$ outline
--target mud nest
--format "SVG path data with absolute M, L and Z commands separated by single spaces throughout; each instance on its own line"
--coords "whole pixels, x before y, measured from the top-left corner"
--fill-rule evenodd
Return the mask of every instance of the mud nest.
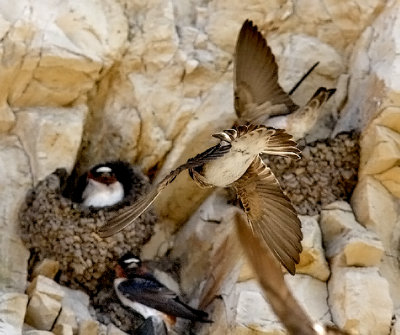
M 276 156 L 268 156 L 269 165 L 279 180 L 283 189 L 291 200 L 298 213 L 302 215 L 313 215 L 318 214 L 323 206 L 337 200 L 344 200 L 348 201 L 356 185 L 359 162 L 359 135 L 355 133 L 341 134 L 334 138 L 315 142 L 306 146 L 302 150 L 302 158 L 296 161 Z
M 108 271 L 114 267 L 118 258 L 128 251 L 138 254 L 143 245 L 152 235 L 156 217 L 152 211 L 148 211 L 123 231 L 111 237 L 103 239 L 96 234 L 96 229 L 105 224 L 106 220 L 147 192 L 149 185 L 147 178 L 142 174 L 140 170 L 125 163 L 117 162 L 119 168 L 125 168 L 128 172 L 125 177 L 131 179 L 130 188 L 126 190 L 124 200 L 119 204 L 101 209 L 86 208 L 81 205 L 62 195 L 62 190 L 66 188 L 67 176 L 65 169 L 60 169 L 50 175 L 29 192 L 20 212 L 21 234 L 22 239 L 31 252 L 31 261 L 29 265 L 31 271 L 35 263 L 45 258 L 57 260 L 60 264 L 60 283 L 75 288 L 82 288 L 92 294 L 97 292 L 107 281 L 107 286 L 111 286 L 112 274 L 108 275 Z

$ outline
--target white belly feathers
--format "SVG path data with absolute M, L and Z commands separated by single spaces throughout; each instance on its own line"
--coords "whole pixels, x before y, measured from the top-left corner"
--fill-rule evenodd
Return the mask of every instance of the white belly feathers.
M 103 184 L 96 181 L 92 179 L 89 179 L 88 184 L 85 189 L 82 196 L 83 200 L 83 205 L 87 206 L 100 207 L 111 206 L 117 203 L 123 199 L 124 195 L 124 190 L 122 184 L 118 182 L 108 185 Z

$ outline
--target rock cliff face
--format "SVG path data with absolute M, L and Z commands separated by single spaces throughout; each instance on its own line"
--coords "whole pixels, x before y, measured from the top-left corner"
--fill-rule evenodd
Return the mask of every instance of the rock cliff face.
M 302 217 L 305 249 L 296 276 L 286 280 L 314 320 L 331 321 L 347 330 L 362 334 L 400 334 L 400 250 L 400 55 L 400 3 L 394 0 L 321 0 L 313 1 L 291 0 L 203 1 L 187 0 L 86 0 L 48 1 L 21 0 L 0 2 L 0 229 L 0 334 L 20 334 L 25 319 L 24 334 L 40 334 L 39 330 L 60 334 L 119 334 L 115 327 L 98 325 L 85 307 L 84 319 L 65 302 L 67 294 L 55 283 L 46 281 L 39 272 L 32 276 L 28 291 L 27 275 L 29 252 L 20 239 L 19 211 L 28 191 L 59 167 L 80 174 L 100 162 L 121 159 L 140 166 L 153 182 L 160 180 L 170 170 L 215 142 L 210 135 L 231 125 L 235 119 L 232 89 L 232 57 L 237 34 L 244 20 L 249 17 L 262 29 L 277 59 L 281 86 L 288 91 L 317 60 L 321 63 L 292 96 L 296 103 L 304 104 L 319 86 L 336 87 L 337 91 L 324 109 L 318 123 L 304 141 L 304 160 L 294 164 L 281 160 L 271 161 Z M 180 284 L 182 291 L 194 306 L 205 294 L 198 287 L 213 287 L 205 282 L 217 265 L 223 275 L 214 291 L 224 299 L 208 301 L 208 311 L 217 322 L 197 328 L 200 334 L 282 334 L 283 330 L 265 301 L 247 263 L 241 259 L 233 264 L 214 261 L 226 255 L 232 231 L 229 219 L 232 209 L 223 193 L 201 190 L 183 173 L 160 197 L 155 206 L 159 219 L 152 237 L 142 250 L 143 259 L 166 255 L 180 262 Z M 104 315 L 99 321 L 118 323 L 118 319 Z

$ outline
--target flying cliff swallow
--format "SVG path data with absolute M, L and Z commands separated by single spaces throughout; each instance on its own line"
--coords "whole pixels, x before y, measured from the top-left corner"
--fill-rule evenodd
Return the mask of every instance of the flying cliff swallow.
M 238 38 L 235 51 L 234 85 L 235 109 L 238 116 L 238 124 L 248 123 L 255 124 L 262 124 L 276 128 L 285 129 L 296 140 L 304 137 L 315 124 L 320 114 L 320 110 L 323 105 L 333 94 L 337 90 L 323 87 L 318 88 L 306 105 L 300 108 L 291 100 L 290 95 L 285 92 L 278 83 L 278 68 L 274 56 L 265 39 L 258 30 L 257 26 L 253 25 L 251 21 L 246 20 L 243 25 Z
M 111 206 L 121 201 L 124 197 L 124 187 L 117 177 L 111 166 L 107 165 L 98 165 L 91 169 L 87 174 L 87 183 L 82 195 L 83 205 L 89 207 L 102 207 Z
M 295 274 L 295 265 L 299 260 L 299 255 L 302 250 L 301 243 L 302 236 L 301 225 L 295 210 L 287 197 L 283 193 L 275 176 L 260 158 L 260 154 L 277 155 L 299 159 L 300 152 L 291 136 L 281 129 L 276 129 L 250 123 L 245 125 L 238 125 L 213 135 L 219 143 L 194 157 L 168 174 L 159 184 L 153 187 L 149 193 L 108 221 L 99 231 L 100 237 L 108 237 L 122 230 L 144 212 L 168 184 L 176 178 L 180 172 L 187 170 L 194 181 L 201 187 L 232 187 L 236 192 L 254 234 L 264 242 L 282 264 L 291 274 Z M 277 67 L 274 57 L 265 40 L 251 21 L 246 21 L 240 31 L 236 47 L 235 68 L 235 107 L 240 123 L 251 121 L 262 115 L 274 115 L 285 114 L 298 108 L 277 82 Z
M 175 179 L 181 171 L 187 170 L 194 181 L 201 187 L 234 187 L 254 233 L 264 241 L 290 273 L 295 274 L 295 265 L 299 260 L 299 255 L 302 249 L 301 244 L 302 235 L 300 222 L 294 209 L 289 200 L 282 191 L 277 180 L 270 169 L 265 165 L 260 157 L 261 153 L 295 158 L 299 158 L 300 151 L 289 135 L 282 130 L 253 125 L 241 125 L 213 135 L 221 141 L 217 144 L 191 159 L 171 172 L 157 185 L 152 188 L 149 193 L 116 216 L 110 219 L 99 231 L 100 236 L 105 237 L 115 234 L 130 224 L 147 209 L 167 185 Z
M 141 260 L 129 254 L 120 258 L 115 269 L 116 275 L 114 282 L 114 288 L 118 297 L 122 304 L 131 308 L 146 318 L 154 317 L 165 321 L 168 327 L 172 326 L 175 322 L 177 317 L 179 317 L 194 321 L 205 322 L 212 322 L 208 319 L 208 314 L 200 310 L 197 310 L 184 303 L 177 294 L 159 282 L 146 267 L 142 265 Z

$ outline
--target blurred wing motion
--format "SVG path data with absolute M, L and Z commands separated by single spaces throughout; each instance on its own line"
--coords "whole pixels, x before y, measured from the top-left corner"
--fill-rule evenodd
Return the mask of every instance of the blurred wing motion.
M 120 283 L 118 287 L 119 292 L 129 300 L 151 307 L 168 315 L 185 318 L 190 320 L 204 322 L 209 322 L 207 313 L 200 310 L 197 310 L 182 302 L 177 294 L 156 281 L 151 281 L 146 278 L 138 278 L 128 279 Z
M 296 300 L 286 284 L 279 264 L 273 256 L 270 251 L 253 233 L 252 229 L 248 224 L 243 214 L 238 212 L 235 219 L 238 236 L 247 257 L 254 270 L 259 283 L 265 295 L 273 310 L 290 333 L 294 335 L 318 335 L 339 334 L 346 335 L 347 333 L 332 326 L 324 326 L 313 322 Z
M 258 156 L 253 162 L 244 175 L 232 185 L 236 190 L 245 212 L 254 235 L 264 241 L 266 246 L 277 258 L 281 263 L 291 274 L 295 274 L 295 266 L 299 261 L 299 255 L 302 250 L 301 242 L 302 238 L 301 225 L 295 210 L 290 201 L 284 194 L 281 189 L 277 180 L 272 172 L 262 161 Z
M 278 67 L 275 61 L 275 58 L 262 35 L 258 30 L 257 26 L 253 25 L 252 21 L 246 20 L 241 29 L 236 43 L 234 79 L 235 110 L 241 122 L 259 123 L 255 121 L 262 116 L 265 120 L 270 116 L 287 114 L 299 108 L 294 104 L 288 94 L 283 91 L 278 82 Z
M 207 162 L 215 159 L 221 157 L 230 150 L 231 146 L 229 143 L 224 145 L 219 144 L 210 148 L 194 157 L 188 160 L 188 161 L 169 173 L 157 186 L 152 188 L 150 192 L 145 195 L 130 206 L 125 209 L 112 218 L 103 226 L 98 230 L 98 234 L 103 238 L 111 236 L 117 233 L 133 222 L 137 218 L 151 205 L 165 187 L 175 179 L 182 171 L 199 166 Z

